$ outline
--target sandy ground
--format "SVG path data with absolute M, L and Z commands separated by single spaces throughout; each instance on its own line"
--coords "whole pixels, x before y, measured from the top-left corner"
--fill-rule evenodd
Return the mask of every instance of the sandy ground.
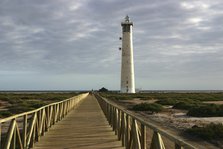
M 6 106 L 7 108 L 10 104 L 6 101 L 4 101 L 0 100 L 0 111 L 4 111 L 7 110 Z
M 223 104 L 223 101 L 207 101 L 202 103 L 216 104 L 220 105 Z
M 162 112 L 150 115 L 152 114 L 149 112 L 138 112 L 153 119 L 157 121 L 166 122 L 171 126 L 176 128 L 181 129 L 190 128 L 195 125 L 199 126 L 203 126 L 208 124 L 211 123 L 223 123 L 223 117 L 201 117 L 203 118 L 197 117 L 191 117 L 186 115 L 187 111 L 186 110 L 182 110 L 172 109 L 172 106 L 164 106 L 165 109 L 164 112 Z M 120 102 L 126 105 L 124 106 L 130 107 L 133 105 L 143 103 L 153 103 L 157 101 L 158 100 L 141 100 L 138 98 L 131 100 L 124 100 Z M 204 102 L 204 103 L 223 104 L 223 101 L 211 101 L 209 102 Z

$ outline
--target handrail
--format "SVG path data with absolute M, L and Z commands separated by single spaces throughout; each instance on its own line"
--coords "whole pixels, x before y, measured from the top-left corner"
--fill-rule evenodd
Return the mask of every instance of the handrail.
M 44 135 L 44 133 L 48 131 L 52 125 L 53 125 L 64 118 L 68 113 L 69 112 L 77 106 L 89 93 L 84 93 L 82 94 L 81 94 L 65 100 L 49 104 L 41 107 L 37 109 L 19 114 L 5 118 L 0 120 L 0 148 L 7 149 L 11 148 L 14 149 L 16 148 L 23 149 L 33 148 L 35 142 L 39 141 L 40 137 Z
M 167 138 L 174 143 L 175 147 L 175 149 L 197 149 L 194 146 L 175 136 L 160 128 L 159 128 L 153 124 L 146 121 L 142 118 L 137 116 L 132 112 L 128 110 L 124 109 L 119 105 L 103 97 L 98 94 L 95 94 L 95 96 L 98 100 L 101 107 L 109 123 L 110 124 L 117 135 L 119 140 L 122 140 L 122 145 L 126 147 L 128 149 L 146 149 L 147 147 L 146 130 L 146 128 L 151 128 L 149 129 L 153 130 L 153 135 L 152 140 L 150 146 L 151 149 L 165 149 L 165 145 L 162 139 L 162 135 L 163 136 Z

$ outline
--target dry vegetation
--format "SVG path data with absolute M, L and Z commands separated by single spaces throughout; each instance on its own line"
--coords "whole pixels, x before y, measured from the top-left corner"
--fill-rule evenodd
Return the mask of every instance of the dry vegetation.
M 78 94 L 79 93 L 74 92 L 64 93 L 66 92 L 56 93 L 32 93 L 14 93 L 9 92 L 5 93 L 0 93 L 0 118 L 8 117 L 9 116 L 20 113 L 28 111 L 33 110 L 40 107 L 50 103 L 60 101 L 74 96 Z

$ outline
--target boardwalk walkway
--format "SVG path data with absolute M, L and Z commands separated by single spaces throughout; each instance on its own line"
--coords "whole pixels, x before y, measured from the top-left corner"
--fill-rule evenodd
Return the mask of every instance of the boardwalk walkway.
M 101 149 L 99 148 L 108 149 L 114 148 L 117 149 L 125 149 L 121 146 L 121 142 L 117 140 L 117 138 L 108 123 L 97 101 L 93 96 L 89 95 L 78 107 L 67 115 L 63 120 L 59 122 L 51 128 L 49 132 L 48 132 L 42 137 L 40 141 L 36 143 L 34 149 Z

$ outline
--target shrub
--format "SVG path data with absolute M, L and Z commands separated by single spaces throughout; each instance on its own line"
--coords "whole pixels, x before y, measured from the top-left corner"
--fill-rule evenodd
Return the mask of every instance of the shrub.
M 156 102 L 156 103 L 164 105 L 173 105 L 179 102 L 179 100 L 175 99 L 170 99 L 172 98 L 168 99 L 163 99 Z
M 173 107 L 175 109 L 190 110 L 192 108 L 198 107 L 204 105 L 202 103 L 198 103 L 198 102 L 191 103 L 183 101 L 181 102 L 176 103 Z
M 195 107 L 191 108 L 188 112 L 187 115 L 191 116 L 202 117 L 210 117 L 219 116 L 223 116 L 223 108 L 222 104 L 221 106 L 213 104 L 208 104 L 204 106 Z
M 101 87 L 103 88 L 99 89 L 99 92 L 108 92 L 108 88 L 107 90 L 105 87 Z
M 163 91 L 159 92 L 158 91 L 154 91 L 154 92 L 149 93 L 145 93 L 127 94 L 117 94 L 117 92 L 106 92 L 106 94 L 103 94 L 103 96 L 110 99 L 110 95 L 111 96 L 115 99 L 117 99 L 121 96 L 127 96 L 131 99 L 136 98 L 153 99 L 160 100 L 158 103 L 165 105 L 173 105 L 180 101 L 219 101 L 223 100 L 223 93 L 219 92 L 219 93 L 183 93 L 167 92 Z
M 12 113 L 8 111 L 0 111 L 0 117 L 3 118 L 8 117 L 12 115 Z
M 29 111 L 34 110 L 34 108 L 27 106 L 10 106 L 9 108 L 9 112 L 10 112 L 14 114 L 15 114 L 21 113 Z
M 190 133 L 188 134 L 199 137 L 207 140 L 212 139 L 223 139 L 223 125 L 221 124 L 216 124 L 212 123 L 204 127 L 193 126 L 193 127 L 186 130 L 186 133 Z
M 0 93 L 0 100 L 5 101 L 7 101 L 11 105 L 7 107 L 8 109 L 8 111 L 0 111 L 0 117 L 4 118 L 5 117 L 11 116 L 11 115 L 20 113 L 36 109 L 52 102 L 58 101 L 72 97 L 77 95 L 81 92 L 68 92 L 62 93 L 64 92 L 52 93 L 54 92 L 50 93 Z
M 138 104 L 132 107 L 132 110 L 139 111 L 150 111 L 153 112 L 151 113 L 156 112 L 156 113 L 162 111 L 163 109 L 162 105 L 155 103 L 147 104 L 149 103 L 142 103 Z

